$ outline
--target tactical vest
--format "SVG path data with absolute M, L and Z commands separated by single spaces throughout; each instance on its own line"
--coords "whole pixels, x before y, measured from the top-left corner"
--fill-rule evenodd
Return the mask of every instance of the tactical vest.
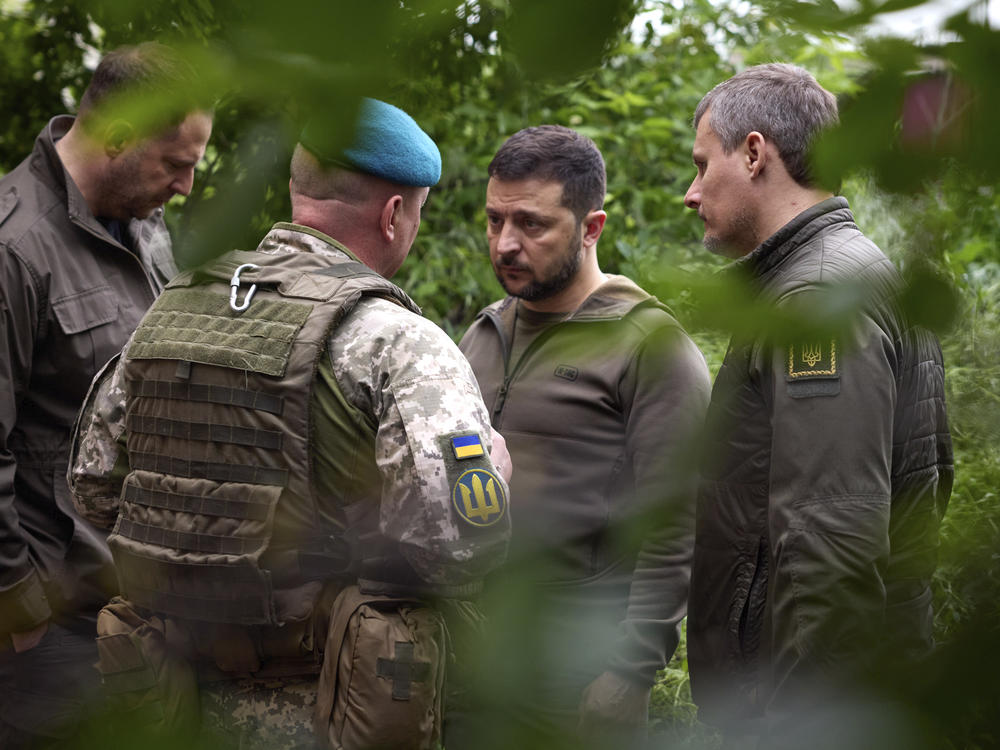
M 123 596 L 139 607 L 182 618 L 246 625 L 277 625 L 306 608 L 317 587 L 309 582 L 328 578 L 334 569 L 311 571 L 301 564 L 303 551 L 325 551 L 341 531 L 319 509 L 311 462 L 311 401 L 316 368 L 335 327 L 366 294 L 384 297 L 413 310 L 415 306 L 401 290 L 362 264 L 309 253 L 268 254 L 233 251 L 206 268 L 182 274 L 171 282 L 137 329 L 125 358 L 127 445 L 131 470 L 123 484 L 119 519 L 109 539 Z M 232 284 L 237 267 L 252 263 L 259 267 L 241 269 L 239 284 Z M 349 413 L 339 423 L 357 434 Z M 322 497 L 325 509 L 338 498 Z

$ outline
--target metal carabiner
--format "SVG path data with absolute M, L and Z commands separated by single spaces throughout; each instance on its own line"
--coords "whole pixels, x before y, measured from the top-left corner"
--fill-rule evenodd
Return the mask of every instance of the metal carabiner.
M 240 284 L 240 274 L 247 270 L 259 270 L 260 266 L 250 263 L 246 263 L 237 267 L 231 279 L 231 284 L 230 305 L 231 309 L 237 312 L 245 311 L 249 306 L 251 299 L 257 288 L 255 283 L 251 285 L 246 295 L 242 304 L 237 305 L 237 297 Z

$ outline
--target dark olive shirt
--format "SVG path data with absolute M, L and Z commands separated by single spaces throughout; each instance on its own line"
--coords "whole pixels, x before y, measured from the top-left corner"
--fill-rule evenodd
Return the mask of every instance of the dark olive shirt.
M 566 681 L 578 690 L 608 668 L 639 684 L 652 685 L 656 670 L 664 666 L 677 644 L 677 624 L 686 612 L 695 486 L 693 465 L 687 453 L 702 422 L 709 394 L 709 376 L 703 357 L 673 317 L 657 301 L 625 277 L 611 276 L 573 312 L 555 319 L 515 313 L 518 301 L 509 297 L 483 310 L 459 345 L 472 364 L 494 427 L 504 436 L 515 467 L 511 481 L 511 508 L 515 518 L 511 546 L 512 564 L 527 563 L 516 570 L 537 586 L 541 605 L 559 612 L 539 636 L 574 652 L 568 659 L 551 652 L 551 670 L 572 673 Z M 647 532 L 639 545 L 630 545 L 622 531 L 636 531 L 639 524 Z

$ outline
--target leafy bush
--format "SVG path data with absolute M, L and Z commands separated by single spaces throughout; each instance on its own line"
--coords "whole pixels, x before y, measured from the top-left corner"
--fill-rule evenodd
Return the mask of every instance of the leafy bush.
M 627 274 L 668 303 L 705 353 L 713 373 L 720 364 L 728 340 L 719 313 L 730 302 L 711 287 L 719 261 L 702 251 L 698 219 L 681 202 L 690 179 L 691 113 L 704 91 L 745 65 L 777 59 L 801 63 L 842 98 L 843 127 L 820 144 L 817 166 L 831 182 L 842 181 L 861 228 L 889 253 L 912 281 L 908 299 L 913 312 L 938 328 L 946 356 L 949 408 L 958 466 L 953 498 L 942 528 L 941 564 L 936 578 L 937 628 L 946 662 L 928 665 L 929 693 L 911 698 L 954 747 L 986 747 L 1000 740 L 991 723 L 1000 714 L 994 666 L 1000 617 L 1000 511 L 1000 245 L 1000 199 L 995 178 L 1000 152 L 995 141 L 998 33 L 961 12 L 950 22 L 955 39 L 928 50 L 900 40 L 867 41 L 859 28 L 883 6 L 864 2 L 845 14 L 835 3 L 660 1 L 642 3 L 644 27 L 629 24 L 640 5 L 627 0 L 520 2 L 515 0 L 291 3 L 180 0 L 167 4 L 124 0 L 0 3 L 0 107 L 7 115 L 0 127 L 0 174 L 22 159 L 45 120 L 79 98 L 93 51 L 147 38 L 177 41 L 209 73 L 206 84 L 221 93 L 213 138 L 190 200 L 176 202 L 169 214 L 182 262 L 192 264 L 233 247 L 251 247 L 274 220 L 288 219 L 287 162 L 300 124 L 319 109 L 348 123 L 359 93 L 378 95 L 410 110 L 441 146 L 445 173 L 426 205 L 421 233 L 397 280 L 456 339 L 479 309 L 502 294 L 487 260 L 483 207 L 488 161 L 505 138 L 521 127 L 549 122 L 569 125 L 594 138 L 608 162 L 608 223 L 599 251 L 603 270 Z M 652 715 L 656 743 L 712 746 L 716 738 L 696 723 L 683 644 L 653 690 Z M 939 107 L 915 129 L 900 116 L 916 81 L 941 82 Z M 579 47 L 555 44 L 551 33 Z M 559 23 L 524 23 L 528 17 Z

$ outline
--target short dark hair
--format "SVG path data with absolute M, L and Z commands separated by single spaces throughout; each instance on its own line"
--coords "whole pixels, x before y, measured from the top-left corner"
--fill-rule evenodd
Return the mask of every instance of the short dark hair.
M 145 42 L 140 44 L 119 47 L 105 54 L 95 71 L 90 83 L 82 96 L 78 110 L 78 118 L 86 127 L 101 112 L 114 104 L 130 98 L 140 97 L 156 104 L 155 124 L 160 130 L 178 125 L 192 112 L 211 109 L 211 104 L 200 87 L 194 68 L 171 47 L 157 42 Z
M 719 138 L 725 152 L 730 153 L 753 131 L 759 132 L 774 143 L 790 176 L 803 186 L 811 187 L 813 182 L 808 163 L 808 150 L 818 134 L 838 121 L 838 110 L 835 96 L 822 87 L 810 73 L 800 67 L 785 63 L 770 63 L 751 67 L 716 86 L 702 98 L 695 111 L 694 123 L 696 128 L 705 112 L 709 111 L 711 128 Z
M 488 176 L 501 180 L 541 179 L 558 181 L 563 187 L 561 205 L 569 208 L 580 221 L 588 212 L 602 208 L 606 190 L 606 172 L 603 158 L 594 141 L 571 129 L 555 125 L 543 125 L 523 129 L 511 136 L 500 148 L 488 166 Z

